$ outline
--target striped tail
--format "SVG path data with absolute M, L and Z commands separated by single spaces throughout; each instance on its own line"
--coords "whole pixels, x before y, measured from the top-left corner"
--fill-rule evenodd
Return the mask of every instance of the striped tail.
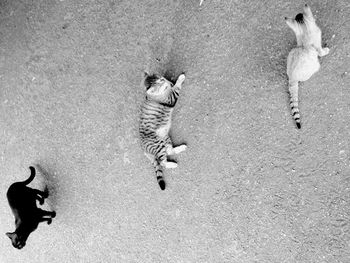
M 156 178 L 159 185 L 161 189 L 161 190 L 165 190 L 165 182 L 163 178 L 163 173 L 162 168 L 158 160 L 156 158 L 153 163 L 153 164 L 155 168 Z
M 26 180 L 22 182 L 23 184 L 28 185 L 34 178 L 36 174 L 35 168 L 31 166 L 29 168 L 31 172 L 30 177 Z
M 289 85 L 290 101 L 291 113 L 295 121 L 297 128 L 300 129 L 301 127 L 300 115 L 298 101 L 298 83 L 297 81 L 295 82 L 290 82 Z

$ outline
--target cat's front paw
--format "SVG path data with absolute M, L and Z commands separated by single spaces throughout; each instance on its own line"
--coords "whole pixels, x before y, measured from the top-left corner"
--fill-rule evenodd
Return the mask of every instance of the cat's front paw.
M 39 199 L 39 204 L 42 205 L 44 204 L 44 199 Z
M 54 211 L 51 212 L 51 217 L 54 218 L 56 217 L 56 212 Z
M 322 56 L 328 55 L 330 50 L 327 46 L 326 48 L 323 48 L 323 53 L 322 51 L 323 55 Z
M 52 222 L 52 219 L 50 218 L 51 219 L 47 219 L 47 223 L 49 226 Z

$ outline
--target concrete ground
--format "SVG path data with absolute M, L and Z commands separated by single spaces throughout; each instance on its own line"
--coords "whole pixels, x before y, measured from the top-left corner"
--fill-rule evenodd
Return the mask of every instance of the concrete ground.
M 302 86 L 300 91 L 302 130 L 295 129 L 288 104 L 286 69 L 286 57 L 295 43 L 295 37 L 284 21 L 284 16 L 294 16 L 302 10 L 303 1 L 267 0 L 263 1 L 205 0 L 200 7 L 199 0 L 172 0 L 46 1 L 0 0 L 0 157 L 1 176 L 0 255 L 0 263 L 125 262 L 159 263 L 200 262 L 217 263 L 350 262 L 350 43 L 350 1 L 344 0 L 309 2 L 323 33 L 323 41 L 331 50 L 329 55 L 321 59 L 321 70 Z M 138 135 L 139 108 L 145 95 L 140 83 L 144 70 L 162 73 L 174 78 L 184 71 L 187 77 L 174 113 L 172 135 L 175 143 L 187 142 L 188 150 L 176 157 L 180 167 L 165 171 L 167 190 L 161 191 L 157 185 L 152 167 L 140 149 Z M 36 185 L 41 180 L 47 184 L 51 194 L 47 204 L 58 213 L 51 226 L 43 224 L 32 234 L 23 250 L 14 249 L 4 232 L 14 231 L 14 219 L 5 196 L 10 183 L 28 178 L 30 164 L 39 164 L 41 168 Z

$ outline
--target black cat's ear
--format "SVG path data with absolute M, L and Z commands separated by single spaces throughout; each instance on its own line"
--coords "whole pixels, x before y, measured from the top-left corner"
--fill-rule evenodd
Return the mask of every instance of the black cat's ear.
M 12 239 L 14 235 L 14 233 L 7 232 L 6 234 L 12 241 Z

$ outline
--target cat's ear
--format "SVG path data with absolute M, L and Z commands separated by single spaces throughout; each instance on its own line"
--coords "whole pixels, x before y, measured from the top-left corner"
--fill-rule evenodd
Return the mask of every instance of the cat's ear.
M 13 231 L 13 233 L 7 232 L 6 235 L 12 240 L 14 238 L 15 234 Z
M 143 76 L 145 78 L 149 76 L 150 74 L 146 71 L 144 71 Z
M 296 33 L 297 29 L 297 23 L 294 19 L 285 17 L 285 20 L 288 26 Z
M 155 88 L 151 86 L 152 87 L 147 88 L 147 86 L 146 89 L 147 89 L 146 92 L 151 95 L 155 92 Z
M 306 3 L 303 9 L 304 13 L 308 18 L 313 19 L 314 19 L 313 15 L 310 8 Z

